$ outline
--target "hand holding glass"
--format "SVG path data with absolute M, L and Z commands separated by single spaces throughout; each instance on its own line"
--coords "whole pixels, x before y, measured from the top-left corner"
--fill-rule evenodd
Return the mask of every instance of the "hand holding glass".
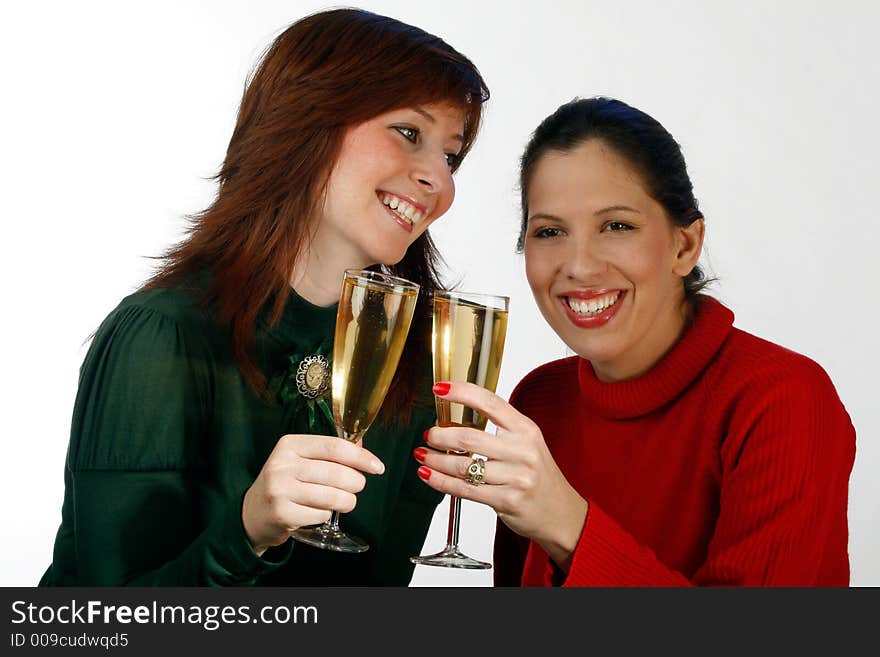
M 476 294 L 463 292 L 439 291 L 434 294 L 432 343 L 434 381 L 461 381 L 470 382 L 495 392 L 499 376 L 508 319 L 509 297 Z M 473 559 L 462 553 L 458 547 L 461 500 L 451 496 L 446 548 L 440 552 L 429 556 L 410 557 L 411 562 L 417 564 L 472 569 L 489 569 L 492 564 Z M 487 417 L 471 408 L 436 397 L 437 423 L 440 427 L 465 426 L 484 431 L 487 421 Z
M 381 408 L 395 372 L 407 337 L 418 297 L 419 286 L 404 279 L 365 270 L 347 270 L 344 276 L 343 287 L 338 308 L 334 340 L 331 387 L 333 413 L 339 437 L 355 443 L 363 437 Z M 317 527 L 304 527 L 291 532 L 292 538 L 316 547 L 341 552 L 357 553 L 366 551 L 370 547 L 363 539 L 344 533 L 339 526 L 339 512 L 334 511 L 330 520 Z

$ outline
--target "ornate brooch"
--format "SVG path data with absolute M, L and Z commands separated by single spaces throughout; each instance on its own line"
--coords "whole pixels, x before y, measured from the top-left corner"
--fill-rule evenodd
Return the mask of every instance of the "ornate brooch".
M 330 386 L 330 363 L 322 354 L 308 355 L 297 365 L 295 380 L 298 391 L 302 396 L 313 400 L 326 394 Z
M 316 433 L 336 433 L 335 422 L 328 400 L 330 396 L 331 366 L 329 355 L 329 345 L 326 340 L 311 354 L 305 355 L 295 354 L 288 357 L 288 369 L 282 376 L 278 393 L 278 397 L 281 403 L 291 406 L 294 413 L 307 410 L 310 430 Z M 321 410 L 321 419 L 327 421 L 319 423 L 319 417 L 316 411 L 316 407 Z

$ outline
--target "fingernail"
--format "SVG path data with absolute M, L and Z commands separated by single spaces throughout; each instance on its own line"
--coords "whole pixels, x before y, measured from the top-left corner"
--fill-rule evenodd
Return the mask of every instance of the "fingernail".
M 383 474 L 385 470 L 384 464 L 378 459 L 374 459 L 372 462 L 372 466 L 373 470 L 376 474 Z
M 435 395 L 441 396 L 445 395 L 449 392 L 450 388 L 450 383 L 444 382 L 439 382 L 434 385 L 432 389 Z
M 423 441 L 427 443 L 428 441 L 428 436 L 430 429 L 426 429 L 423 433 Z
M 417 471 L 420 478 L 425 480 L 429 480 L 431 475 L 431 470 L 424 466 L 420 466 Z
M 420 447 L 414 450 L 413 453 L 415 459 L 420 462 L 423 462 L 427 453 L 427 449 Z

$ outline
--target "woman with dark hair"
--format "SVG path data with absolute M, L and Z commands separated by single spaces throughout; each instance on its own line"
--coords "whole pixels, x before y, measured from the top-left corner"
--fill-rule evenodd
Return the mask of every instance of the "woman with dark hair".
M 212 205 L 194 218 L 186 239 L 165 254 L 161 267 L 142 289 L 123 300 L 99 327 L 81 371 L 65 473 L 65 497 L 52 562 L 41 585 L 406 585 L 413 572 L 407 557 L 420 548 L 440 495 L 422 486 L 409 466 L 413 444 L 434 421 L 429 382 L 430 297 L 438 285 L 437 254 L 426 228 L 448 210 L 454 196 L 453 174 L 473 144 L 488 91 L 474 64 L 439 38 L 399 21 L 359 10 L 343 9 L 316 13 L 293 24 L 274 40 L 246 87 Z M 300 371 L 329 354 L 344 269 L 378 268 L 421 284 L 420 299 L 398 372 L 365 447 L 340 440 L 326 406 L 326 372 Z M 290 541 L 290 531 L 327 520 L 333 510 L 343 512 L 343 525 L 368 541 L 370 550 L 358 556 L 321 550 Z
M 854 460 L 855 431 L 827 373 L 812 360 L 733 327 L 733 312 L 699 290 L 706 284 L 697 265 L 705 229 L 679 145 L 655 119 L 615 99 L 593 98 L 566 103 L 536 128 L 521 162 L 522 223 L 519 246 L 524 251 L 527 277 L 542 315 L 577 356 L 545 364 L 527 375 L 514 390 L 510 404 L 478 387 L 459 382 L 437 383 L 434 393 L 483 411 L 498 428 L 496 437 L 467 428 L 431 428 L 426 438 L 431 448 L 416 448 L 420 478 L 437 491 L 486 503 L 498 512 L 495 552 L 495 584 L 532 586 L 847 585 L 849 580 L 847 512 L 848 482 Z M 445 450 L 462 450 L 487 457 L 446 454 Z

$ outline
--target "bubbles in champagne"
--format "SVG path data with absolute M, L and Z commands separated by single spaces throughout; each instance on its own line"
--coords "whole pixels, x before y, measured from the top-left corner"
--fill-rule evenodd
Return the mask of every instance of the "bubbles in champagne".
M 381 407 L 397 367 L 406 340 L 417 299 L 417 291 L 404 288 L 394 290 L 368 282 L 346 278 L 340 302 L 335 333 L 332 384 L 333 411 L 337 426 L 353 439 L 362 436 L 372 423 Z
M 494 392 L 499 378 L 508 318 L 508 311 L 456 299 L 434 296 L 433 342 L 434 381 L 465 381 L 474 383 Z M 461 425 L 484 429 L 488 418 L 473 409 L 458 403 L 452 403 L 437 397 L 438 424 L 442 426 Z

